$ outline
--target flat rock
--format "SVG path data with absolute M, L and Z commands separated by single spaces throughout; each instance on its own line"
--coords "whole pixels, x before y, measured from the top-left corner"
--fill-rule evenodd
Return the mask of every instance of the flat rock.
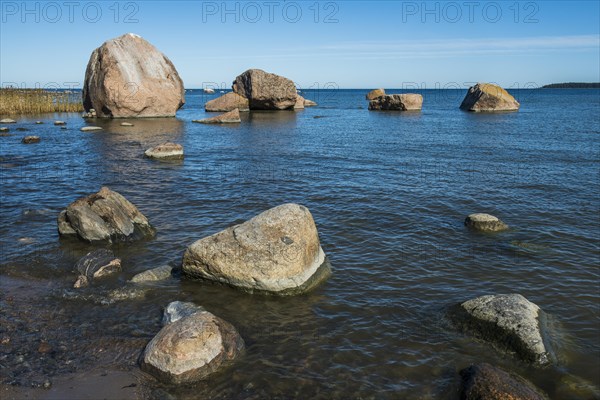
M 185 92 L 182 81 L 173 63 L 153 45 L 137 35 L 130 33 L 109 40 L 93 51 L 87 66 L 83 90 L 83 104 L 87 113 L 94 109 L 98 117 L 104 118 L 173 117 L 185 102 Z
M 498 85 L 486 83 L 479 83 L 469 89 L 463 101 L 459 107 L 463 110 L 477 112 L 513 111 L 520 109 L 520 104 L 505 90 Z
M 545 316 L 539 307 L 535 304 L 530 302 L 520 294 L 502 294 L 500 295 L 486 295 L 465 302 L 455 307 L 452 311 L 452 318 L 458 328 L 477 337 L 495 344 L 502 349 L 515 353 L 524 360 L 539 365 L 545 365 L 554 362 L 556 358 L 549 348 L 549 340 L 541 326 L 545 327 Z
M 462 382 L 460 400 L 548 400 L 546 394 L 536 387 L 530 382 L 515 374 L 510 373 L 486 363 L 473 365 L 460 371 Z
M 304 99 L 304 107 L 313 107 L 318 105 L 317 103 L 313 101 L 308 99 Z
M 82 132 L 99 131 L 104 129 L 103 128 L 96 126 L 85 126 L 80 129 Z
M 192 122 L 198 123 L 209 124 L 220 124 L 237 123 L 241 123 L 240 114 L 239 109 L 235 109 L 228 112 L 217 116 L 205 119 L 199 120 L 193 120 Z
M 235 109 L 239 109 L 239 111 L 249 111 L 249 103 L 248 99 L 238 94 L 233 92 L 229 92 L 217 98 L 212 100 L 205 103 L 205 111 L 210 112 L 227 112 L 231 111 Z
M 162 322 L 163 326 L 167 325 L 197 312 L 206 311 L 203 307 L 197 305 L 191 302 L 174 301 L 168 304 L 165 308 L 163 312 Z
M 111 250 L 105 249 L 99 249 L 88 253 L 75 264 L 75 270 L 79 275 L 77 280 L 74 285 L 75 288 L 79 288 L 87 286 L 95 279 L 110 275 L 121 270 L 121 260 L 115 256 Z
M 422 109 L 423 97 L 419 94 L 408 94 L 402 94 L 384 95 L 374 99 L 369 102 L 369 110 L 398 111 L 417 111 Z
M 9 118 L 5 118 L 0 120 L 0 124 L 12 124 L 17 122 L 18 121 Z
M 182 145 L 168 142 L 151 148 L 146 150 L 144 155 L 150 158 L 161 159 L 184 159 L 184 150 Z
M 308 291 L 326 279 L 330 273 L 330 268 L 320 244 L 317 230 L 310 211 L 306 207 L 295 204 L 285 204 L 266 211 L 245 222 L 199 240 L 189 246 L 184 255 L 182 263 L 183 273 L 188 277 L 219 282 L 249 292 L 260 292 L 281 295 L 292 295 Z
M 27 144 L 39 143 L 40 141 L 41 140 L 39 136 L 26 136 L 22 139 L 22 143 Z
M 111 190 L 104 186 L 99 192 L 76 200 L 60 213 L 57 222 L 60 236 L 76 236 L 87 242 L 104 241 L 112 242 L 138 239 L 153 236 L 155 231 L 146 218 L 137 208 L 120 194 Z
M 298 95 L 294 82 L 284 77 L 258 69 L 249 69 L 237 77 L 233 83 L 232 88 L 234 92 L 249 100 L 249 105 L 251 110 L 278 110 L 293 109 Z
M 58 121 L 54 121 L 54 125 L 59 126 L 66 125 L 66 122 L 64 121 L 56 120 Z
M 481 231 L 494 232 L 500 231 L 508 229 L 508 225 L 507 225 L 496 217 L 492 215 L 484 213 L 476 213 L 470 215 L 466 217 L 464 224 L 468 227 L 477 230 Z
M 172 267 L 168 265 L 155 268 L 141 272 L 132 277 L 131 282 L 137 283 L 146 282 L 158 281 L 170 278 L 172 274 Z
M 366 96 L 366 100 L 368 100 L 370 101 L 382 96 L 383 96 L 386 94 L 384 89 L 380 88 L 381 89 L 376 89 L 369 92 Z
M 206 311 L 199 311 L 164 326 L 153 339 L 149 342 L 140 358 L 141 369 L 149 373 L 165 383 L 174 384 L 179 384 L 195 382 L 203 379 L 226 365 L 240 355 L 244 348 L 243 340 L 235 328 L 229 323 Z

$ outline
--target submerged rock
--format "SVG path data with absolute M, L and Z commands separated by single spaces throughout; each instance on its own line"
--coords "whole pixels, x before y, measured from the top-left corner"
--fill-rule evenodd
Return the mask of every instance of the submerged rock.
M 508 225 L 507 225 L 496 217 L 492 215 L 483 213 L 475 213 L 467 216 L 464 222 L 465 226 L 477 230 L 481 231 L 494 232 L 500 231 L 508 229 Z
M 144 153 L 146 157 L 158 159 L 184 159 L 184 150 L 182 145 L 168 142 L 148 149 Z
M 65 236 L 77 235 L 80 239 L 91 242 L 98 241 L 106 241 L 110 242 L 136 239 L 148 236 L 152 236 L 156 233 L 145 216 L 131 203 L 120 194 L 111 190 L 104 186 L 99 192 L 76 200 L 58 215 L 58 226 L 59 234 Z
M 305 207 L 295 204 L 286 204 L 268 210 L 241 224 L 233 226 L 211 236 L 199 240 L 189 246 L 184 255 L 182 265 L 183 273 L 190 277 L 220 282 L 250 292 L 263 292 L 280 295 L 291 295 L 307 291 L 315 287 L 329 276 L 330 268 L 320 244 L 317 230 L 310 211 Z
M 235 328 L 229 323 L 206 311 L 199 311 L 164 326 L 145 348 L 140 358 L 141 369 L 151 374 L 165 383 L 178 384 L 194 382 L 205 378 L 236 358 L 245 349 L 243 340 Z
M 22 143 L 27 144 L 39 143 L 40 141 L 41 140 L 39 136 L 26 136 L 22 139 Z
M 543 322 L 539 321 L 545 317 L 539 307 L 519 294 L 502 294 L 500 295 L 486 295 L 464 302 L 452 310 L 452 318 L 459 329 L 472 334 L 482 339 L 496 344 L 503 349 L 513 352 L 526 361 L 540 365 L 545 365 L 554 362 L 556 358 L 548 346 L 549 339 L 542 328 Z
M 234 82 L 232 87 L 234 92 L 248 99 L 251 110 L 278 110 L 293 109 L 298 95 L 294 82 L 284 77 L 257 69 L 249 69 L 237 77 Z
M 163 280 L 171 277 L 172 273 L 172 267 L 168 265 L 163 266 L 141 272 L 132 277 L 131 282 L 137 283 Z
M 509 373 L 501 369 L 485 363 L 470 366 L 460 371 L 462 382 L 460 400 L 548 400 L 547 395 L 531 383 L 518 375 Z
M 125 127 L 133 127 L 134 125 L 134 124 L 127 122 L 123 122 L 119 125 Z
M 394 94 L 392 95 L 384 95 L 374 99 L 369 102 L 369 110 L 398 111 L 417 111 L 422 109 L 423 97 L 419 94 Z
M 173 63 L 162 53 L 151 44 L 136 34 L 129 33 L 106 42 L 92 53 L 86 70 L 83 91 L 83 104 L 86 111 L 95 110 L 98 117 L 119 118 L 152 117 L 173 117 L 185 102 L 183 83 Z
M 54 121 L 54 125 L 57 126 L 67 125 L 66 124 L 66 122 L 64 121 L 56 120 L 58 121 Z
M 214 117 L 200 120 L 193 120 L 192 122 L 198 123 L 209 124 L 220 124 L 237 123 L 241 123 L 240 114 L 238 108 L 231 111 Z
M 520 105 L 509 93 L 498 85 L 486 83 L 479 83 L 469 89 L 463 101 L 460 106 L 461 109 L 469 111 L 480 112 L 507 111 L 515 111 L 519 109 Z
M 385 90 L 381 88 L 380 89 L 376 89 L 369 92 L 366 96 L 366 100 L 373 100 L 382 96 L 386 95 Z
M 121 260 L 115 257 L 114 253 L 110 250 L 106 249 L 99 249 L 89 253 L 80 259 L 75 266 L 75 270 L 80 274 L 74 285 L 75 288 L 79 288 L 87 286 L 95 279 L 103 277 L 112 274 L 121 270 Z
M 212 100 L 205 103 L 205 111 L 210 112 L 228 112 L 237 109 L 240 111 L 249 111 L 249 103 L 248 99 L 238 94 L 233 92 L 229 92 L 217 98 Z
M 42 121 L 37 121 L 34 123 L 39 125 L 40 124 L 44 124 L 44 122 Z
M 82 132 L 99 131 L 104 129 L 103 128 L 96 126 L 85 126 L 80 129 Z
M 7 127 L 0 127 L 0 132 L 8 132 L 9 130 L 9 128 Z
M 179 320 L 183 318 L 198 312 L 207 311 L 202 307 L 190 302 L 175 301 L 168 304 L 165 308 L 163 312 L 162 324 L 164 326 Z

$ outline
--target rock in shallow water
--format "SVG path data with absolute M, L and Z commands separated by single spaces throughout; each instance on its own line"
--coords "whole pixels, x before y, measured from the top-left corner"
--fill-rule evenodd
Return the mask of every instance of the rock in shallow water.
M 192 122 L 198 123 L 209 124 L 218 124 L 237 123 L 241 123 L 240 114 L 238 108 L 231 111 L 214 117 L 200 120 L 193 120 Z
M 306 207 L 295 204 L 285 204 L 266 211 L 239 225 L 233 226 L 211 236 L 201 239 L 189 246 L 184 255 L 182 265 L 183 273 L 190 277 L 220 282 L 250 292 L 263 292 L 280 295 L 292 295 L 310 290 L 326 279 L 330 273 L 330 268 L 320 244 L 317 230 L 310 211 Z
M 137 35 L 129 33 L 106 42 L 92 53 L 86 70 L 83 90 L 84 108 L 88 111 L 94 109 L 99 117 L 117 118 L 140 117 L 174 117 L 177 111 L 185 103 L 183 83 L 171 61 L 150 43 Z
M 0 123 L 3 124 L 11 124 L 16 123 L 16 120 L 10 119 L 11 118 L 6 118 L 1 120 L 0 119 Z
M 229 323 L 206 311 L 199 311 L 164 326 L 145 348 L 140 358 L 141 368 L 165 383 L 181 384 L 193 382 L 203 379 L 236 358 L 245 349 L 243 340 L 235 328 Z
M 366 96 L 366 100 L 370 100 L 369 101 L 373 100 L 377 98 L 385 95 L 385 90 L 381 88 L 380 89 L 376 89 L 369 92 Z
M 508 225 L 507 225 L 496 217 L 492 215 L 483 213 L 476 213 L 470 215 L 466 217 L 464 224 L 468 227 L 477 230 L 481 231 L 494 232 L 500 231 L 508 229 Z
M 539 365 L 545 365 L 555 362 L 556 358 L 549 346 L 550 338 L 546 336 L 543 320 L 545 317 L 541 309 L 535 304 L 530 302 L 520 294 L 502 294 L 500 295 L 486 295 L 465 302 L 455 307 L 451 312 L 451 316 L 457 327 L 463 331 L 495 344 L 506 350 L 513 352 L 526 361 Z
M 228 112 L 237 109 L 240 111 L 249 111 L 249 104 L 248 99 L 234 92 L 230 92 L 210 101 L 206 102 L 205 107 L 205 111 L 212 112 Z
M 144 153 L 146 157 L 158 159 L 166 159 L 175 160 L 184 158 L 184 150 L 182 145 L 168 142 L 148 149 Z
M 39 136 L 27 136 L 22 139 L 22 143 L 27 144 L 39 143 L 41 139 L 40 138 Z
M 98 131 L 103 130 L 103 128 L 96 126 L 85 126 L 80 129 L 80 131 L 85 132 Z
M 423 97 L 419 94 L 408 94 L 401 94 L 385 95 L 377 97 L 369 102 L 369 110 L 396 111 L 417 111 L 422 109 Z
M 470 366 L 460 371 L 460 374 L 462 379 L 461 400 L 548 400 L 548 398 L 543 392 L 528 381 L 517 375 L 509 373 L 501 369 L 485 363 Z
M 164 309 L 162 321 L 163 326 L 169 324 L 200 311 L 206 311 L 204 308 L 193 303 L 189 302 L 174 301 L 168 304 L 168 306 Z
M 293 81 L 281 76 L 263 71 L 259 69 L 249 69 L 237 77 L 232 86 L 233 91 L 243 97 L 247 98 L 249 102 L 249 106 L 251 110 L 279 110 L 292 109 L 296 103 L 297 96 L 297 90 Z
M 115 257 L 114 253 L 110 250 L 106 249 L 99 249 L 89 253 L 80 259 L 75 266 L 75 270 L 80 274 L 74 285 L 75 288 L 79 288 L 87 286 L 95 279 L 112 274 L 121 270 L 121 260 Z
M 58 215 L 58 226 L 59 234 L 65 236 L 72 236 L 77 235 L 80 239 L 91 242 L 98 241 L 106 241 L 110 242 L 137 239 L 154 235 L 155 231 L 146 218 L 137 208 L 120 194 L 104 186 L 99 192 L 77 200 L 72 203 Z
M 478 112 L 511 111 L 515 111 L 519 109 L 520 105 L 506 90 L 497 85 L 486 83 L 479 83 L 469 89 L 463 101 L 460 106 L 462 110 Z
M 139 273 L 132 277 L 131 282 L 137 283 L 163 280 L 171 277 L 172 273 L 172 267 L 168 265 L 163 266 L 152 269 Z

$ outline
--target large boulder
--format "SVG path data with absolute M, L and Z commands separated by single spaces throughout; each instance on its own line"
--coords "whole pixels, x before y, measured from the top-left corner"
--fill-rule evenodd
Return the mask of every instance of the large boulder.
M 506 90 L 497 85 L 486 83 L 479 83 L 474 86 L 469 88 L 468 92 L 460 106 L 460 108 L 467 111 L 482 112 L 507 111 L 515 111 L 519 109 L 520 105 Z
M 106 241 L 110 242 L 137 239 L 148 236 L 153 236 L 155 231 L 146 218 L 136 207 L 120 194 L 111 190 L 104 186 L 99 192 L 79 199 L 73 202 L 58 215 L 58 231 L 61 236 L 76 236 L 83 240 L 90 242 L 101 241 Z
M 295 204 L 285 204 L 266 211 L 241 224 L 233 226 L 211 236 L 199 240 L 189 246 L 184 255 L 182 265 L 184 274 L 190 277 L 220 282 L 250 292 L 263 292 L 281 295 L 292 295 L 310 290 L 328 277 L 330 268 L 320 244 L 317 230 L 310 211 L 306 207 Z
M 509 373 L 501 369 L 486 363 L 473 365 L 460 371 L 462 382 L 460 400 L 467 400 L 547 400 L 548 398 L 543 392 L 528 381 L 518 375 Z
M 545 331 L 545 316 L 539 307 L 519 294 L 503 294 L 499 295 L 487 295 L 469 300 L 455 307 L 452 312 L 452 318 L 459 329 L 482 339 L 493 343 L 505 350 L 515 353 L 526 361 L 539 365 L 546 365 L 554 362 L 556 358 L 549 346 L 549 338 Z
M 98 117 L 112 118 L 137 117 L 173 117 L 185 102 L 183 84 L 172 62 L 156 48 L 138 35 L 130 33 L 109 40 L 92 52 L 86 71 L 83 89 L 83 104 L 86 111 L 95 110 Z
M 231 324 L 206 311 L 198 311 L 166 325 L 158 333 L 147 345 L 140 358 L 141 368 L 165 383 L 174 384 L 190 383 L 203 379 L 237 357 L 244 349 L 243 339 Z
M 205 111 L 210 112 L 228 112 L 237 109 L 240 111 L 249 111 L 249 103 L 248 99 L 238 94 L 233 92 L 229 92 L 215 99 L 209 101 L 205 103 Z
M 298 95 L 294 82 L 284 77 L 257 69 L 250 69 L 238 76 L 233 83 L 233 91 L 249 100 L 249 105 L 251 110 L 278 110 L 293 109 Z
M 377 97 L 369 102 L 369 110 L 379 110 L 402 111 L 414 111 L 421 110 L 423 101 L 422 95 L 418 94 L 395 94 L 391 95 L 385 95 Z
M 371 91 L 366 95 L 366 99 L 370 101 L 385 95 L 385 90 L 380 88 L 381 89 L 376 89 Z

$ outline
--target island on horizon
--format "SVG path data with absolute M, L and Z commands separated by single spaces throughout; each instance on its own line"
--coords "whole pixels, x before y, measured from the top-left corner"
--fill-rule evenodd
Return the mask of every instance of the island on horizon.
M 590 83 L 582 82 L 570 82 L 566 83 L 555 83 L 542 86 L 542 89 L 550 88 L 553 89 L 595 89 L 600 88 L 600 82 L 588 82 Z

